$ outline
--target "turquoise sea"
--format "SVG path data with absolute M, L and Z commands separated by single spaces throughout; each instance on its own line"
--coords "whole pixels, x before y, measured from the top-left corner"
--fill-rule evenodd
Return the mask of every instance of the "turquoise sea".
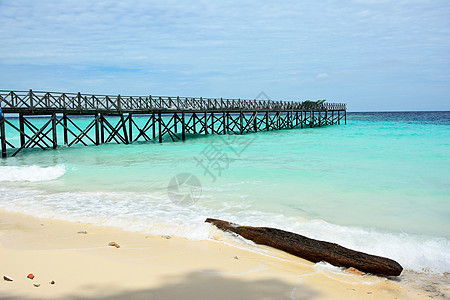
M 106 144 L 99 146 L 60 147 L 56 150 L 30 150 L 0 161 L 0 209 L 24 213 L 36 216 L 117 226 L 129 230 L 157 234 L 171 234 L 195 240 L 208 239 L 212 227 L 203 221 L 208 217 L 223 219 L 244 225 L 269 226 L 292 231 L 314 238 L 335 242 L 350 248 L 396 259 L 407 270 L 422 273 L 444 274 L 450 272 L 450 112 L 396 112 L 392 113 L 348 113 L 348 125 L 264 132 L 255 134 L 220 136 L 188 136 L 186 142 L 140 143 L 129 145 Z M 89 122 L 80 118 L 77 122 Z

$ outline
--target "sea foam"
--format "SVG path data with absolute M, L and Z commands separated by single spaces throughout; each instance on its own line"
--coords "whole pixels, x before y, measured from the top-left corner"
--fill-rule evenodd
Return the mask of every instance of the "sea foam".
M 41 167 L 34 165 L 30 166 L 0 166 L 0 182 L 10 181 L 11 182 L 25 181 L 30 182 L 48 181 L 56 179 L 62 176 L 66 171 L 65 165 L 59 165 L 47 167 Z

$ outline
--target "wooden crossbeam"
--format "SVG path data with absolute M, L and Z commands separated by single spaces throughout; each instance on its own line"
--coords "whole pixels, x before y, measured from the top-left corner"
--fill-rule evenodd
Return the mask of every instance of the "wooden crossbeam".
M 47 136 L 48 132 L 48 130 L 45 134 L 44 131 L 51 122 L 52 121 L 51 119 L 46 122 L 44 126 L 41 127 L 41 129 L 37 130 L 33 136 L 26 142 L 24 146 L 22 146 L 15 151 L 12 155 L 13 157 L 17 155 L 20 151 L 26 148 L 30 148 L 31 143 L 35 143 L 31 146 L 32 147 L 42 141 L 48 147 L 46 148 L 51 148 L 47 145 L 42 139 Z M 34 125 L 31 124 L 32 126 L 29 127 L 31 131 L 31 127 L 33 127 L 37 129 Z
M 122 143 L 126 144 L 128 143 L 127 139 L 120 134 L 119 131 L 123 127 L 124 132 L 126 132 L 126 126 L 124 121 L 122 117 L 116 125 L 117 126 L 113 126 L 102 115 L 103 124 L 105 124 L 108 126 L 103 128 L 107 131 L 108 131 L 109 136 L 108 137 L 105 141 L 105 143 L 111 142 L 113 139 L 119 144 L 121 143 L 116 139 L 116 135 L 117 137 Z

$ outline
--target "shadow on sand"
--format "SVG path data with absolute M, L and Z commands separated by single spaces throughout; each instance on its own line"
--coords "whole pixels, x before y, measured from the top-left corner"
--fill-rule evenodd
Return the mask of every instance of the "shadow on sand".
M 166 277 L 160 287 L 141 290 L 120 291 L 116 292 L 117 288 L 113 286 L 86 286 L 75 295 L 65 295 L 59 299 L 107 299 L 111 300 L 128 299 L 215 299 L 219 300 L 240 299 L 314 299 L 321 295 L 319 291 L 303 284 L 296 286 L 274 279 L 255 280 L 251 281 L 240 280 L 238 277 L 223 276 L 212 271 L 207 271 L 203 272 L 195 272 L 183 277 Z M 6 299 L 15 300 L 20 299 L 15 297 L 7 297 L 1 299 Z M 45 296 L 39 299 L 46 299 Z M 50 299 L 57 299 L 54 296 Z

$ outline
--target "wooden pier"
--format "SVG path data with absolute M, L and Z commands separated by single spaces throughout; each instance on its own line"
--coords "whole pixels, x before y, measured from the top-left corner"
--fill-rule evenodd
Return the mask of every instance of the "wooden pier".
M 114 95 L 90 95 L 78 93 L 68 93 L 25 91 L 8 91 L 0 90 L 0 106 L 3 112 L 3 116 L 0 121 L 0 129 L 2 157 L 15 156 L 26 148 L 56 149 L 60 144 L 68 147 L 79 144 L 86 146 L 112 142 L 127 144 L 139 141 L 157 141 L 161 143 L 166 140 L 174 141 L 185 140 L 187 134 L 242 134 L 253 132 L 321 126 L 346 123 L 346 105 L 341 103 L 323 103 L 287 101 L 200 98 L 184 97 L 128 96 Z

